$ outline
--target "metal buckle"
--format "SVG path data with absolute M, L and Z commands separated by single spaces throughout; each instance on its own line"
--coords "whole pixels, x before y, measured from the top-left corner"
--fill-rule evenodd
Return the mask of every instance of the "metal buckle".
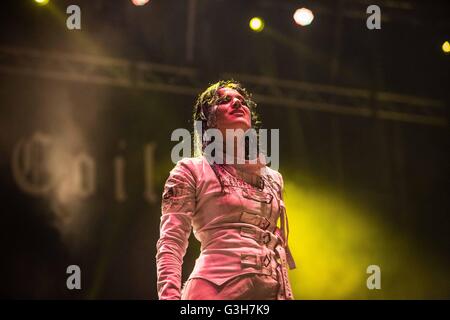
M 267 232 L 263 234 L 262 237 L 262 242 L 266 245 L 271 241 L 271 237 L 269 233 L 267 233 Z
M 241 213 L 240 220 L 241 222 L 248 223 L 253 225 L 258 226 L 262 229 L 266 229 L 270 226 L 271 222 L 266 218 L 256 213 L 253 213 L 244 211 Z
M 262 264 L 265 266 L 263 267 L 268 267 L 270 265 L 271 259 L 269 255 L 265 255 L 262 259 Z
M 259 225 L 261 228 L 265 230 L 266 229 L 270 226 L 270 222 L 267 218 L 260 216 L 261 219 Z
M 241 254 L 241 264 L 245 267 L 254 267 L 258 269 L 261 269 L 261 264 L 259 260 L 257 255 L 251 254 Z

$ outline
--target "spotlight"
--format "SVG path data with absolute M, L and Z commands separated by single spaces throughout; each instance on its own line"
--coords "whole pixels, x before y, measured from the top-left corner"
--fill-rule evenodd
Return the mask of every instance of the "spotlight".
M 262 19 L 258 17 L 254 17 L 250 20 L 249 25 L 250 27 L 253 31 L 258 32 L 262 31 L 264 28 L 264 23 L 263 19 Z
M 138 6 L 142 6 L 149 2 L 149 0 L 131 0 L 134 5 Z
M 49 0 L 34 0 L 37 4 L 43 6 L 41 5 L 45 5 L 48 4 Z
M 296 23 L 302 26 L 306 26 L 310 24 L 311 24 L 312 20 L 313 22 L 314 16 L 311 10 L 304 8 L 300 8 L 302 9 L 297 9 L 294 14 L 293 17 Z
M 450 54 L 450 45 L 449 41 L 445 41 L 442 45 L 442 48 L 443 52 L 448 54 L 449 52 Z

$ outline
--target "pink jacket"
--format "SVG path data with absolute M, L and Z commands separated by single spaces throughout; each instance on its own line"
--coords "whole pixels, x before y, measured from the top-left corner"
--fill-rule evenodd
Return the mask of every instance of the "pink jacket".
M 157 243 L 156 261 L 157 265 L 157 286 L 159 299 L 180 299 L 182 263 L 188 244 L 191 227 L 196 238 L 201 244 L 201 253 L 189 278 L 203 278 L 217 285 L 221 285 L 232 278 L 244 274 L 252 273 L 269 275 L 274 272 L 278 272 L 282 283 L 279 294 L 280 298 L 293 299 L 287 272 L 287 264 L 291 269 L 296 267 L 287 245 L 287 217 L 282 196 L 283 184 L 282 175 L 266 166 L 248 165 L 210 165 L 204 156 L 195 158 L 185 158 L 179 161 L 168 177 L 163 192 L 160 237 Z M 262 168 L 261 175 L 252 174 Z M 280 227 L 276 226 L 280 217 Z

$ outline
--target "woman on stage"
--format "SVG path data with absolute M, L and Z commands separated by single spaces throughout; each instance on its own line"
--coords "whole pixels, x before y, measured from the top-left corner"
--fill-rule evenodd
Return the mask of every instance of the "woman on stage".
M 218 129 L 223 135 L 223 149 L 217 148 L 215 152 L 223 153 L 226 158 L 227 142 L 227 134 L 237 129 L 245 131 L 258 126 L 258 117 L 256 113 L 256 105 L 251 99 L 251 95 L 236 81 L 218 81 L 200 94 L 194 108 L 194 120 L 202 122 L 201 138 L 201 154 L 193 158 L 185 158 L 179 161 L 170 173 L 164 187 L 162 202 L 162 212 L 160 228 L 160 237 L 157 243 L 157 286 L 159 299 L 260 300 L 270 299 L 277 300 L 289 300 L 293 299 L 287 268 L 296 268 L 288 246 L 288 229 L 286 212 L 283 200 L 283 180 L 281 174 L 265 165 L 259 157 L 253 161 L 246 155 L 244 161 L 237 161 L 239 152 L 234 152 L 233 161 L 216 162 L 203 154 L 209 143 L 204 137 L 207 129 Z M 192 229 L 196 238 L 201 244 L 201 251 L 194 268 L 182 289 L 181 287 L 182 263 L 187 248 L 189 236 Z M 233 146 L 235 151 L 246 146 L 242 145 Z

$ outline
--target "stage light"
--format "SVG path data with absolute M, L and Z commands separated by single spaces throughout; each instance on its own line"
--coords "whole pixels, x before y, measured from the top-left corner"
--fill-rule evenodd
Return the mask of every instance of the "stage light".
M 432 282 L 446 274 L 446 268 L 439 269 L 439 276 L 432 271 L 435 265 L 427 263 L 421 252 L 411 251 L 417 240 L 406 233 L 394 232 L 393 226 L 377 212 L 377 207 L 367 203 L 367 199 L 360 198 L 354 194 L 348 198 L 339 194 L 340 191 L 333 188 L 316 185 L 305 188 L 294 175 L 285 175 L 285 203 L 289 217 L 289 241 L 290 249 L 299 267 L 289 272 L 294 297 L 299 300 L 318 299 L 369 299 L 380 298 L 380 290 L 369 290 L 366 286 L 368 275 L 365 268 L 372 264 L 380 264 L 382 275 L 382 285 L 392 286 L 392 290 L 383 293 L 383 299 L 412 299 L 429 294 L 428 281 Z M 398 275 L 402 275 L 407 279 L 422 279 L 418 282 L 399 281 Z M 389 266 L 387 271 L 384 266 Z
M 449 41 L 445 41 L 442 45 L 442 49 L 444 53 L 450 53 L 450 45 Z
M 142 6 L 149 2 L 149 0 L 131 0 L 134 5 L 138 6 Z
M 39 5 L 44 5 L 48 4 L 49 0 L 33 0 Z
M 293 17 L 296 23 L 302 26 L 306 26 L 312 23 L 314 16 L 311 10 L 304 8 L 300 8 L 302 9 L 297 9 L 294 14 Z
M 250 20 L 249 25 L 252 30 L 256 32 L 259 32 L 263 30 L 264 28 L 264 22 L 261 18 L 257 17 L 255 17 Z

